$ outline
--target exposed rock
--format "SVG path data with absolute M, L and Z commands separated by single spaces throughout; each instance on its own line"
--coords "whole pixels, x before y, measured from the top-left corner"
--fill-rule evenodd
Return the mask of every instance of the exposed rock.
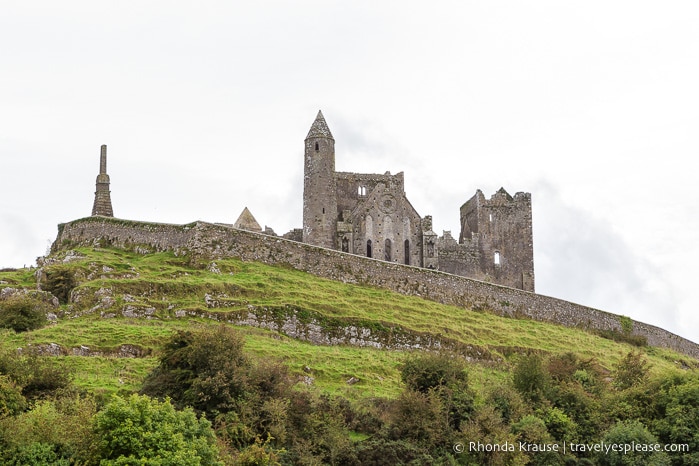
M 302 376 L 300 380 L 301 382 L 302 383 L 306 385 L 312 385 L 314 382 L 315 380 L 316 379 L 310 376 Z
M 81 345 L 81 346 L 74 348 L 72 348 L 72 351 L 73 355 L 80 356 L 90 356 L 92 355 L 89 347 Z
M 22 295 L 45 302 L 54 308 L 59 308 L 59 299 L 50 293 L 45 291 L 25 289 L 21 288 L 6 287 L 1 289 L 0 290 L 0 301 L 8 299 L 14 296 Z
M 211 262 L 207 267 L 207 271 L 208 271 L 215 274 L 221 274 L 221 270 L 218 267 L 216 263 L 217 262 Z
M 122 311 L 122 316 L 129 318 L 136 318 L 145 317 L 150 318 L 155 315 L 156 309 L 152 307 L 139 307 L 131 305 L 125 305 Z
M 346 383 L 349 385 L 353 385 L 361 381 L 360 380 L 360 379 L 353 376 L 349 379 L 348 379 Z
M 50 344 L 30 345 L 32 349 L 35 349 L 37 353 L 41 355 L 58 356 L 62 356 L 68 353 L 59 345 L 55 343 L 48 343 Z

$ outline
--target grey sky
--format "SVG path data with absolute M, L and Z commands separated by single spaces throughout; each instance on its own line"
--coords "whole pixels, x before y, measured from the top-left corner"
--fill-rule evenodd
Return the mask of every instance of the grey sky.
M 480 187 L 488 197 L 499 188 L 533 193 L 536 291 L 644 320 L 699 342 L 699 325 L 693 292 L 699 253 L 699 198 L 695 186 L 699 115 L 699 4 L 693 1 L 483 2 L 376 2 L 362 1 L 236 2 L 28 1 L 0 5 L 0 159 L 0 267 L 30 265 L 56 235 L 56 224 L 90 215 L 101 144 L 107 144 L 115 215 L 123 218 L 181 223 L 197 220 L 232 222 L 247 205 L 259 221 L 282 233 L 301 224 L 302 142 L 318 109 L 322 109 L 336 140 L 337 170 L 365 172 L 405 171 L 407 195 L 421 215 L 433 214 L 436 231 L 458 232 L 458 207 Z

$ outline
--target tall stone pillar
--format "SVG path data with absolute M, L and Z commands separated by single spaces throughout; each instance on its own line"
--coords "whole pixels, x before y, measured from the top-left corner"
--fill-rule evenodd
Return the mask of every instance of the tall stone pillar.
M 107 173 L 107 145 L 101 145 L 100 164 L 100 171 L 96 180 L 96 189 L 92 212 L 92 216 L 114 217 L 113 212 L 110 194 L 110 179 Z

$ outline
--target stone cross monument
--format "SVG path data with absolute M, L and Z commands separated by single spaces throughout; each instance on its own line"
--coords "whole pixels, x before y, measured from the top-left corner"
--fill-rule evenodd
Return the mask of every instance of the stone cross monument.
M 101 145 L 100 164 L 100 171 L 96 180 L 96 189 L 92 212 L 92 216 L 114 217 L 110 195 L 110 179 L 107 173 L 107 145 Z

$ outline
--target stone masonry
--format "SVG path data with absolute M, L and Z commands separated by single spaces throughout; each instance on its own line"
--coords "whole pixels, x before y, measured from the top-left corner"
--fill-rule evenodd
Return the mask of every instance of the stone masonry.
M 465 310 L 486 310 L 500 315 L 534 319 L 582 329 L 623 331 L 622 320 L 620 316 L 559 299 L 439 271 L 380 260 L 297 242 L 274 236 L 236 229 L 229 226 L 199 222 L 183 225 L 160 224 L 130 221 L 101 217 L 90 217 L 59 225 L 58 236 L 52 247 L 53 251 L 80 245 L 93 246 L 106 242 L 116 247 L 155 251 L 171 251 L 177 254 L 190 254 L 193 260 L 205 263 L 218 258 L 232 257 L 275 265 L 283 264 L 317 276 L 349 283 L 375 286 L 393 291 L 460 307 Z M 633 321 L 631 334 L 645 337 L 649 345 L 668 348 L 699 359 L 699 345 L 655 326 Z
M 107 173 L 107 145 L 101 145 L 100 162 L 100 170 L 96 180 L 96 189 L 92 212 L 92 216 L 114 217 L 113 212 L 110 194 L 110 179 Z
M 305 139 L 304 160 L 303 226 L 302 241 L 309 244 L 396 263 L 434 269 L 534 292 L 534 279 L 531 198 L 530 193 L 517 193 L 513 198 L 502 188 L 487 201 L 480 190 L 461 207 L 461 231 L 457 242 L 448 231 L 441 237 L 432 231 L 432 221 L 430 216 L 421 217 L 406 197 L 403 173 L 368 174 L 335 172 L 335 140 L 320 110 Z

